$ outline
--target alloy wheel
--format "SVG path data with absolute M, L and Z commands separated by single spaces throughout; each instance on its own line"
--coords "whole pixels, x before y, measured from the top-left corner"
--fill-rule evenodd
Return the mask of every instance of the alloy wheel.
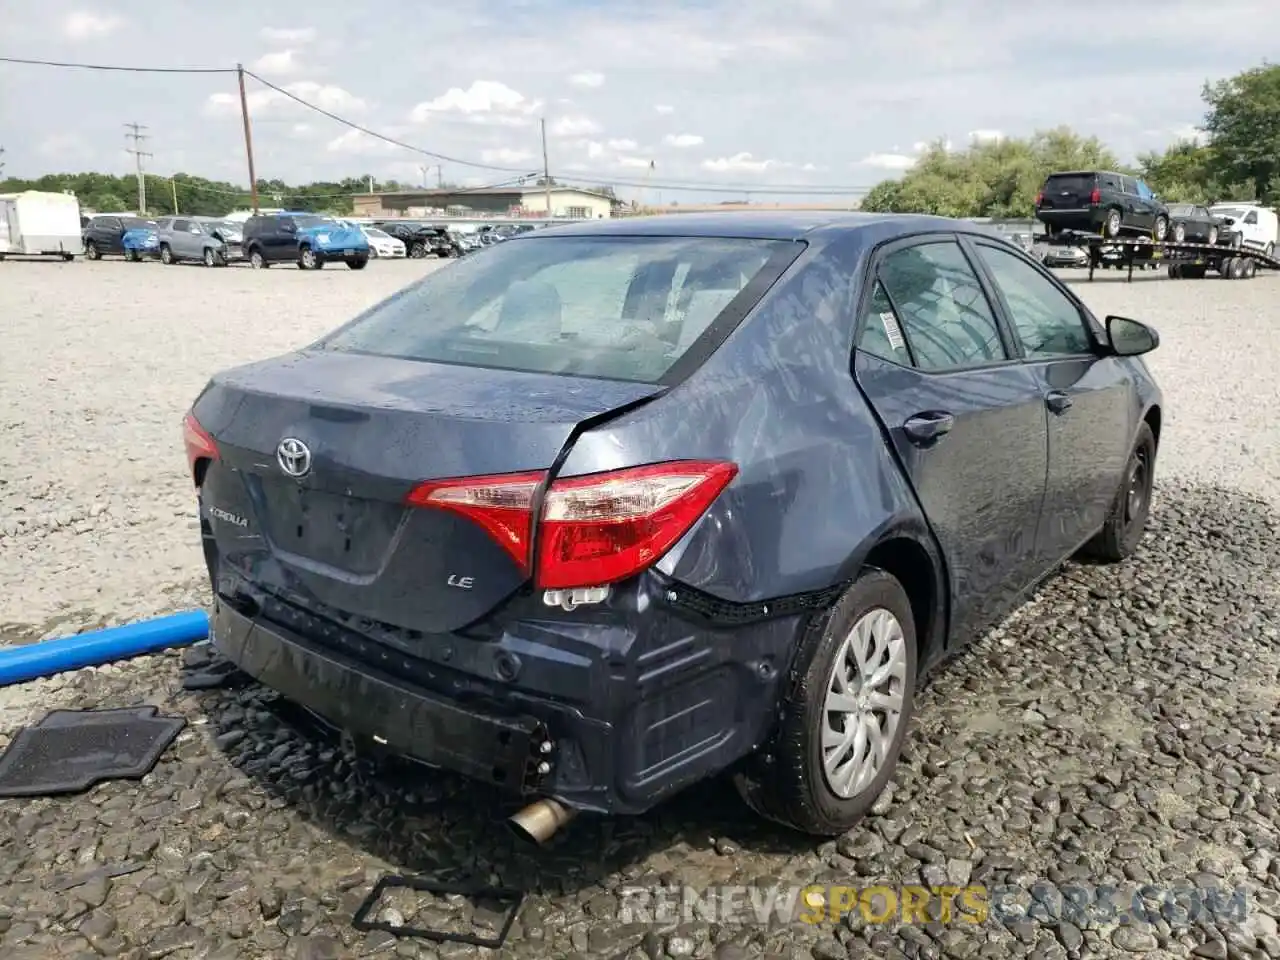
M 830 790 L 842 800 L 855 797 L 872 785 L 891 751 L 902 716 L 907 670 L 907 648 L 901 624 L 890 610 L 879 608 L 867 612 L 856 622 L 838 650 L 828 680 L 823 712 L 822 739 L 823 772 Z

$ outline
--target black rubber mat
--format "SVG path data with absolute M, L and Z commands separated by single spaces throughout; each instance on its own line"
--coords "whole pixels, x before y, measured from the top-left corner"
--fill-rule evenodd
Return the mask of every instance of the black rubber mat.
M 156 706 L 116 709 L 51 711 L 39 723 L 18 730 L 0 759 L 0 797 L 27 797 L 82 792 L 98 782 L 111 779 L 138 779 L 148 773 L 185 725 L 183 718 L 157 716 Z

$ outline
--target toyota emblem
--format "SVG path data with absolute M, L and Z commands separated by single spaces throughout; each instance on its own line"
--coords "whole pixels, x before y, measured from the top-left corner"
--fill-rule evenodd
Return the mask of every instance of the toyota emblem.
M 292 477 L 300 479 L 308 474 L 311 468 L 312 460 L 312 454 L 310 448 L 303 442 L 297 438 L 287 437 L 280 442 L 277 448 L 277 460 L 283 472 Z

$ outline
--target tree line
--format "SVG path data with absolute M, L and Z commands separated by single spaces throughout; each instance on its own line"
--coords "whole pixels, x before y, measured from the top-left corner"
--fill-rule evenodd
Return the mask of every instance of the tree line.
M 200 216 L 223 216 L 235 210 L 250 209 L 252 200 L 250 192 L 242 186 L 178 172 L 171 177 L 146 173 L 146 212 L 153 217 L 179 213 Z M 0 194 L 30 190 L 74 193 L 83 208 L 97 212 L 135 211 L 138 205 L 137 176 L 86 172 L 49 174 L 35 179 L 12 178 L 0 180 Z M 370 176 L 364 175 L 333 181 L 318 181 L 296 187 L 277 179 L 258 180 L 257 187 L 260 206 L 313 212 L 346 217 L 354 212 L 353 195 L 369 193 Z M 375 181 L 377 192 L 412 192 L 422 187 L 393 180 Z M 444 189 L 466 190 L 456 184 L 445 182 L 439 186 Z M 590 188 L 614 196 L 611 186 Z M 540 177 L 535 185 L 544 184 Z
M 1163 151 L 1141 154 L 1136 164 L 1124 164 L 1096 137 L 1080 135 L 1065 127 L 1038 131 L 1028 138 L 974 143 L 964 150 L 950 150 L 940 141 L 929 146 L 902 179 L 881 181 L 863 198 L 862 209 L 880 212 L 913 212 L 955 217 L 1027 218 L 1033 214 L 1034 198 L 1050 172 L 1077 170 L 1107 170 L 1140 176 L 1161 198 L 1169 202 L 1208 203 L 1227 200 L 1253 200 L 1270 205 L 1280 204 L 1280 65 L 1264 64 L 1229 79 L 1205 84 L 1202 95 L 1206 109 L 1203 143 L 1189 140 L 1175 143 Z

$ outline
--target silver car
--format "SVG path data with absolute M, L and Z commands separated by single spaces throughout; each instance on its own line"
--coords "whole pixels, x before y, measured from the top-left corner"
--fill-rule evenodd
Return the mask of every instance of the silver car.
M 170 264 L 186 261 L 199 261 L 210 267 L 226 265 L 229 261 L 243 259 L 241 225 L 217 218 L 197 216 L 185 217 L 160 218 L 157 227 L 162 262 Z

